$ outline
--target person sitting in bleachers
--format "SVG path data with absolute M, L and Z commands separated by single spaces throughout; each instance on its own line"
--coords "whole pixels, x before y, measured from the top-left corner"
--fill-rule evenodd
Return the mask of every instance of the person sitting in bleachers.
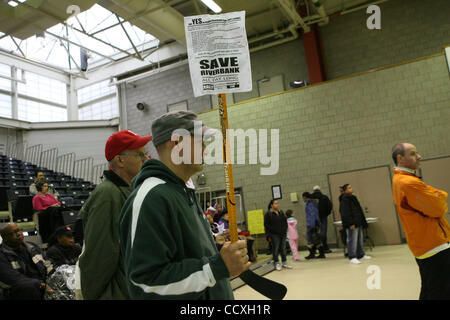
M 227 211 L 226 209 L 223 209 L 222 205 L 220 203 L 216 203 L 215 206 L 216 212 L 214 216 L 213 215 L 214 221 L 215 222 L 217 222 L 218 223 L 222 217 Z
M 29 187 L 29 193 L 34 196 L 34 195 L 38 194 L 39 191 L 37 190 L 36 185 L 39 181 L 46 181 L 46 178 L 43 172 L 39 171 L 36 174 L 35 180 Z M 59 194 L 52 186 L 48 186 L 48 190 L 47 192 L 51 194 L 57 199 L 58 199 L 60 195 Z
M 39 192 L 34 196 L 32 201 L 34 210 L 38 211 L 39 232 L 44 243 L 48 242 L 50 235 L 55 231 L 57 227 L 64 225 L 63 219 L 60 211 L 61 205 L 59 201 L 50 193 L 48 193 L 48 183 L 43 180 L 41 180 L 36 183 L 36 188 Z
M 4 225 L 0 230 L 0 234 L 3 241 L 0 245 L 0 287 L 3 291 L 4 297 L 9 300 L 43 300 L 45 293 L 53 294 L 53 289 L 45 283 L 49 276 L 54 270 L 52 263 L 46 258 L 45 253 L 41 250 L 39 246 L 33 243 L 24 241 L 24 236 L 17 224 L 11 223 Z
M 75 243 L 74 236 L 72 229 L 68 226 L 61 226 L 56 229 L 50 240 L 48 244 L 49 248 L 47 250 L 47 256 L 52 262 L 55 268 L 65 264 L 70 265 L 75 265 L 81 252 L 81 248 L 80 245 Z

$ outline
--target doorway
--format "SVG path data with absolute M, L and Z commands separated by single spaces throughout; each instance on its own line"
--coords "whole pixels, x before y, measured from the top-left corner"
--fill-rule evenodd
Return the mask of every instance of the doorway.
M 341 221 L 341 216 L 339 212 L 339 187 L 347 183 L 351 184 L 354 190 L 354 194 L 358 199 L 365 214 L 366 218 L 380 218 L 377 222 L 369 224 L 368 234 L 375 245 L 387 245 L 400 244 L 406 240 L 392 199 L 392 181 L 391 170 L 389 166 L 380 166 L 382 167 L 369 168 L 329 174 L 328 176 L 331 198 L 334 210 L 334 221 Z M 343 246 L 340 235 L 339 237 L 337 233 L 338 246 Z

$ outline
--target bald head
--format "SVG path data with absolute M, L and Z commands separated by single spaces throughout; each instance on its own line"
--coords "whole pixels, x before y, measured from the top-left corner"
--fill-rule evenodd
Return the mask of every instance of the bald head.
M 407 143 L 397 143 L 392 149 L 392 157 L 396 166 L 407 168 L 413 170 L 417 170 L 420 165 L 420 161 L 422 158 L 413 144 Z
M 392 149 L 392 158 L 396 166 L 398 166 L 398 155 L 405 156 L 405 150 L 404 143 L 398 143 L 394 145 Z
M 5 244 L 14 249 L 19 247 L 23 242 L 24 237 L 18 225 L 14 223 L 9 223 L 0 228 L 0 234 Z
M 2 237 L 3 238 L 9 233 L 11 232 L 15 225 L 16 227 L 17 225 L 13 223 L 8 223 L 0 227 L 0 234 Z

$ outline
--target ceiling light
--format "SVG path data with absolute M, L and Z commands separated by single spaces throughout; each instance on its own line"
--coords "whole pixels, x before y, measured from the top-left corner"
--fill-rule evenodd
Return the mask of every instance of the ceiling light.
M 291 82 L 290 81 L 290 86 L 293 88 L 297 88 L 302 87 L 307 85 L 307 82 L 305 80 L 301 80 L 297 81 L 298 80 Z
M 215 1 L 211 0 L 201 0 L 201 2 L 207 6 L 209 8 L 215 13 L 219 13 L 223 10 L 222 9 Z
M 19 5 L 17 2 L 13 1 L 9 1 L 8 4 L 9 5 L 12 7 L 15 7 Z

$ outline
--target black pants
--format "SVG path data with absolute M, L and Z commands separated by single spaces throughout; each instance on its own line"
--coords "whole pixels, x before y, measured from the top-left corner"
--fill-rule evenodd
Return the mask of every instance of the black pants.
M 421 290 L 419 300 L 450 300 L 450 248 L 438 253 L 427 259 L 415 259 L 419 267 L 421 278 Z
M 65 225 L 62 216 L 60 207 L 50 207 L 45 210 L 39 214 L 38 218 L 39 226 L 39 233 L 43 242 L 47 243 L 50 237 L 57 227 Z
M 9 300 L 43 300 L 44 295 L 44 291 L 34 284 L 21 284 L 12 287 L 7 291 L 6 295 L 6 299 Z
M 286 262 L 286 235 L 273 234 L 269 234 L 272 240 L 272 249 L 273 259 L 276 264 L 279 261 L 278 256 L 280 253 L 281 255 L 282 262 Z

